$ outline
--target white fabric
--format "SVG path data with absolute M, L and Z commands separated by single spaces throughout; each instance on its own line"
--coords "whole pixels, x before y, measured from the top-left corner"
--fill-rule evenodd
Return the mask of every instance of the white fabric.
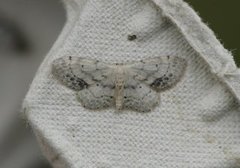
M 73 1 L 66 0 L 65 3 L 68 16 L 68 21 L 61 35 L 39 69 L 24 102 L 25 113 L 37 136 L 44 152 L 55 167 L 88 168 L 169 168 L 176 167 L 183 168 L 187 167 L 206 168 L 227 168 L 240 166 L 240 115 L 238 111 L 239 95 L 239 74 L 231 56 L 216 39 L 211 31 L 203 24 L 195 13 L 182 0 L 153 0 L 156 4 L 148 0 L 93 0 L 83 1 L 79 0 Z M 149 113 L 141 113 L 125 111 L 119 113 L 112 109 L 101 111 L 91 111 L 84 109 L 77 100 L 74 92 L 60 84 L 54 79 L 51 73 L 51 64 L 54 59 L 68 55 L 90 58 L 96 58 L 110 63 L 131 60 L 137 60 L 164 55 L 173 55 L 185 58 L 188 62 L 187 71 L 181 82 L 172 89 L 161 94 L 161 105 Z M 127 36 L 133 33 L 140 37 L 134 41 L 128 41 Z

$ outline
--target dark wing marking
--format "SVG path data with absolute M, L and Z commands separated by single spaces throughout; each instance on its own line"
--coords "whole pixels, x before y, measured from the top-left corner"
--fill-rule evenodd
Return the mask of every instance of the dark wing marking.
M 87 59 L 76 57 L 69 56 L 65 56 L 60 58 L 53 61 L 52 68 L 52 72 L 55 77 L 66 86 L 72 89 L 78 91 L 87 88 L 91 85 L 95 84 L 97 82 L 101 81 L 107 77 L 107 72 L 108 68 L 105 64 L 98 61 Z
M 149 87 L 143 83 L 140 82 L 133 79 L 128 79 L 130 80 L 126 81 L 124 89 L 123 106 L 124 109 L 128 109 L 140 112 L 148 112 L 150 111 L 159 104 L 159 99 L 160 95 Z
M 143 60 L 141 62 L 133 64 L 131 67 L 133 72 L 133 78 L 136 78 L 135 79 L 143 82 L 158 92 L 161 91 L 168 89 L 172 87 L 178 82 L 179 82 L 185 71 L 187 64 L 187 63 L 184 59 L 177 57 L 165 56 L 167 57 L 160 57 L 151 59 Z

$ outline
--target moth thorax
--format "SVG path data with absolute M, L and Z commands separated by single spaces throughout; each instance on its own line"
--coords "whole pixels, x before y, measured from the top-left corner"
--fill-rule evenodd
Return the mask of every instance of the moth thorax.
M 124 71 L 122 67 L 123 66 L 118 66 L 116 69 L 115 83 L 116 87 L 122 87 L 124 84 L 124 80 L 125 82 L 124 77 L 125 79 L 124 75 Z

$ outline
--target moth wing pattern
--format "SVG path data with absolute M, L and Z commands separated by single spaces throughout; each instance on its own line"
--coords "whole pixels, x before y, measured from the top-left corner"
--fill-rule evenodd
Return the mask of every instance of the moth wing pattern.
M 160 97 L 159 93 L 158 93 L 145 84 L 140 82 L 133 79 L 129 79 L 126 83 L 125 85 L 123 99 L 123 109 L 134 110 L 134 111 L 143 112 L 148 112 L 150 111 L 159 104 L 160 101 Z
M 109 107 L 114 106 L 114 96 L 113 98 L 114 90 L 114 83 L 111 77 L 111 70 L 107 64 L 95 60 L 87 59 L 79 57 L 66 56 L 57 59 L 53 61 L 52 68 L 52 72 L 55 78 L 63 84 L 73 90 L 77 91 L 77 97 L 84 107 L 95 110 L 96 109 L 101 109 Z
M 182 58 L 178 57 L 168 56 L 164 56 L 166 57 L 159 57 L 140 61 L 140 62 L 136 63 L 131 66 L 133 78 L 142 82 L 146 84 L 154 90 L 158 92 L 166 90 L 171 88 L 177 84 L 179 82 L 183 75 L 185 71 L 187 64 L 186 60 Z
M 78 92 L 77 93 L 77 97 L 83 106 L 84 107 L 93 110 L 98 110 L 105 109 L 110 107 L 114 107 L 115 105 L 114 93 L 114 89 L 110 87 L 106 87 L 103 85 L 97 83 L 93 85 L 87 89 L 84 89 Z
M 87 59 L 79 57 L 66 56 L 57 59 L 53 61 L 52 68 L 52 72 L 54 76 L 59 81 L 66 86 L 74 90 L 78 91 L 88 87 L 96 83 L 96 82 L 100 82 L 107 78 L 108 72 L 109 74 L 109 69 L 107 65 L 101 62 L 95 60 Z
M 179 57 L 174 57 L 170 56 L 153 58 L 125 64 L 108 64 L 95 60 L 82 58 L 80 57 L 65 56 L 54 60 L 52 66 L 52 72 L 55 78 L 66 86 L 76 91 L 77 91 L 77 97 L 84 107 L 90 109 L 95 110 L 104 109 L 110 107 L 116 107 L 117 100 L 120 100 L 121 104 L 121 109 L 127 109 L 142 112 L 146 112 L 150 111 L 160 103 L 160 96 L 158 92 L 160 92 L 173 87 L 178 82 L 179 82 L 185 71 L 187 64 L 186 60 Z M 117 95 L 116 84 L 119 75 L 124 75 L 120 82 L 122 84 L 123 90 L 122 94 Z

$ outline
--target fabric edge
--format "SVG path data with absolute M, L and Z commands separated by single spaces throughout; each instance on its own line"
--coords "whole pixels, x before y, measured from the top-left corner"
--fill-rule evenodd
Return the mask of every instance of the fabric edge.
M 25 102 L 33 87 L 31 86 L 35 83 L 37 76 L 37 74 L 41 73 L 41 71 L 44 67 L 49 58 L 49 56 L 54 54 L 54 53 L 58 51 L 59 48 L 64 44 L 64 40 L 71 31 L 71 26 L 72 28 L 74 24 L 79 12 L 78 7 L 74 0 L 62 0 L 63 5 L 65 9 L 66 15 L 66 20 L 65 24 L 60 32 L 58 37 L 40 65 L 37 70 L 33 79 L 30 85 L 30 87 L 23 101 L 22 106 L 23 112 L 26 107 L 28 103 L 25 103 Z
M 39 129 L 37 124 L 35 123 L 31 120 L 29 120 L 28 123 L 31 127 L 34 135 L 35 135 L 37 141 L 43 154 L 49 162 L 53 167 L 63 168 L 70 167 L 69 161 L 63 156 L 62 157 L 62 152 L 55 148 L 54 142 L 53 141 L 52 143 L 50 138 L 47 139 L 43 137 L 45 137 L 44 132 L 40 131 L 43 129 Z M 25 115 L 29 115 L 25 113 L 28 113 L 31 109 L 29 108 L 25 108 L 24 111 Z M 27 101 L 24 102 L 26 103 L 24 103 L 26 107 L 29 107 Z M 55 165 L 61 165 L 60 167 Z
M 163 16 L 171 20 L 172 23 L 177 27 L 189 44 L 206 62 L 209 66 L 212 72 L 230 91 L 240 104 L 240 85 L 236 85 L 237 82 L 240 83 L 240 73 L 236 65 L 230 52 L 226 50 L 216 37 L 211 29 L 207 25 L 203 23 L 201 19 L 193 9 L 185 2 L 181 0 L 152 0 L 161 10 Z M 231 76 L 231 81 L 227 76 Z M 235 81 L 233 85 L 233 81 Z
M 40 65 L 33 79 L 30 87 L 22 103 L 22 108 L 21 106 L 20 114 L 23 120 L 25 120 L 28 125 L 32 128 L 33 132 L 36 137 L 39 144 L 45 156 L 54 167 L 59 167 L 60 164 L 62 168 L 69 167 L 70 167 L 70 160 L 63 156 L 61 158 L 59 155 L 60 151 L 59 150 L 52 148 L 56 146 L 57 145 L 53 145 L 54 143 L 49 141 L 49 139 L 45 139 L 43 134 L 38 127 L 32 120 L 29 111 L 31 111 L 31 106 L 28 100 L 28 96 L 31 92 L 33 88 L 34 83 L 36 83 L 37 75 L 38 73 L 39 75 L 46 64 L 49 60 L 49 56 L 52 55 L 57 52 L 60 47 L 64 44 L 64 40 L 68 35 L 71 31 L 72 28 L 81 12 L 82 8 L 83 8 L 86 1 L 87 0 L 82 0 L 82 4 L 78 4 L 73 0 L 62 0 L 63 5 L 65 9 L 66 15 L 65 13 L 66 19 L 66 21 L 58 37 Z M 57 165 L 59 166 L 54 166 Z

